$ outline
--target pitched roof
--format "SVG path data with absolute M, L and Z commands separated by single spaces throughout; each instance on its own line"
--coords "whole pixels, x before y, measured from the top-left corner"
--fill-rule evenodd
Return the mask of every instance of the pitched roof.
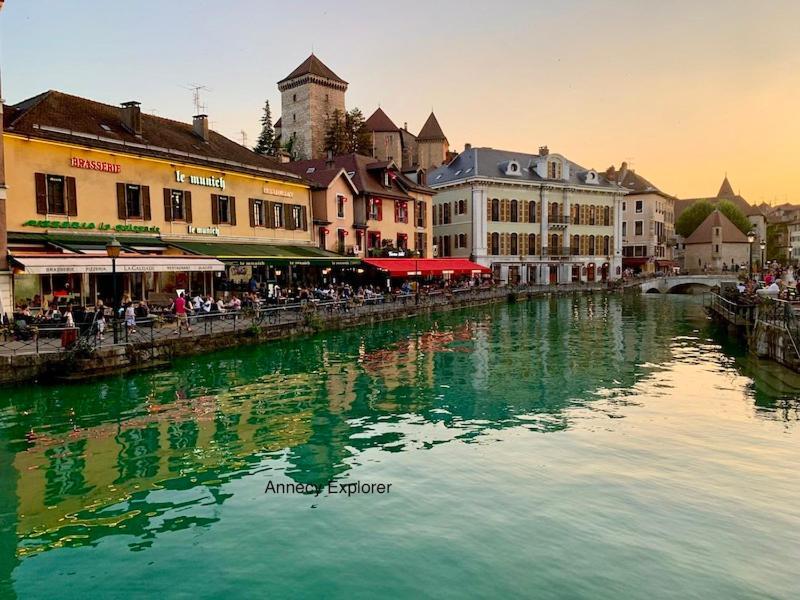
M 123 125 L 121 108 L 57 91 L 51 90 L 4 109 L 4 128 L 7 133 L 14 133 L 36 138 L 73 143 L 81 146 L 131 154 L 164 158 L 221 169 L 264 175 L 281 179 L 297 181 L 297 177 L 283 168 L 277 161 L 253 152 L 248 148 L 213 131 L 209 131 L 208 142 L 204 141 L 195 133 L 192 125 L 141 112 L 141 136 L 135 135 Z
M 732 198 L 736 196 L 730 183 L 726 175 L 721 185 L 717 195 L 718 198 Z
M 664 192 L 633 170 L 627 168 L 627 164 L 623 162 L 622 166 L 618 172 L 613 165 L 606 170 L 605 175 L 609 181 L 615 181 L 624 188 L 629 191 L 630 195 L 653 193 L 669 199 L 675 198 Z
M 326 159 L 317 159 L 298 161 L 285 164 L 284 166 L 293 172 L 304 177 L 312 177 L 319 171 L 326 171 L 344 169 L 360 194 L 369 194 L 379 196 L 409 200 L 410 196 L 406 193 L 405 189 L 411 189 L 432 195 L 435 193 L 431 189 L 414 183 L 398 171 L 397 175 L 400 185 L 389 187 L 384 186 L 379 167 L 374 158 L 353 153 L 334 157 L 330 162 Z M 307 173 L 310 168 L 315 170 L 311 173 Z
M 275 122 L 273 127 L 276 129 L 281 128 L 282 126 L 282 117 L 279 117 L 277 121 Z
M 313 75 L 331 80 L 340 83 L 348 83 L 339 77 L 317 57 L 313 53 L 286 77 L 278 82 L 278 84 L 307 75 Z
M 445 184 L 463 181 L 471 178 L 480 177 L 527 183 L 547 182 L 552 180 L 540 177 L 536 169 L 537 162 L 547 158 L 539 155 L 484 147 L 472 147 L 459 154 L 448 163 L 430 171 L 427 176 L 428 185 L 436 188 Z M 569 166 L 568 179 L 560 183 L 578 185 L 585 185 L 589 170 L 557 154 L 550 154 Z M 617 188 L 615 183 L 609 181 L 604 172 L 598 172 L 598 188 Z M 520 168 L 518 174 L 508 175 L 505 168 L 510 161 L 516 161 Z
M 721 241 L 724 243 L 747 243 L 747 236 L 740 230 L 723 214 L 719 210 L 715 210 L 706 217 L 706 218 L 685 241 L 686 244 L 698 244 L 711 243 L 713 238 L 712 234 L 715 227 L 721 227 Z
M 368 130 L 374 132 L 382 132 L 397 131 L 398 128 L 380 107 L 366 120 L 365 124 Z
M 432 111 L 416 138 L 420 141 L 432 141 L 445 140 L 447 139 L 440 125 L 433 112 Z

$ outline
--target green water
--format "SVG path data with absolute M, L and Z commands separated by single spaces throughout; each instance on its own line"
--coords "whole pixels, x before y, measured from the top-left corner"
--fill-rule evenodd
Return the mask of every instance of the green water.
M 800 589 L 800 509 L 798 380 L 778 367 L 749 360 L 735 344 L 711 330 L 696 299 L 682 297 L 615 298 L 583 296 L 477 309 L 181 360 L 169 371 L 65 387 L 28 386 L 0 392 L 0 598 L 139 598 L 373 597 L 698 598 L 796 598 Z M 332 481 L 392 484 L 387 494 L 264 493 L 282 483 L 325 485 Z

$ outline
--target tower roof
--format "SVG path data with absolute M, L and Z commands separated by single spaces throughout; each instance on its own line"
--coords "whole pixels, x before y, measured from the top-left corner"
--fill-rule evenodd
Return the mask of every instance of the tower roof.
M 339 77 L 317 57 L 313 53 L 286 77 L 278 82 L 278 84 L 307 75 L 313 75 L 331 80 L 339 83 L 346 84 L 344 80 Z
M 422 141 L 445 140 L 447 139 L 440 125 L 433 112 L 432 111 L 419 133 L 417 139 Z
M 726 175 L 717 194 L 717 198 L 731 198 L 736 196 L 728 179 Z
M 722 213 L 715 208 L 697 228 L 685 241 L 686 244 L 696 244 L 711 243 L 713 238 L 713 228 L 719 227 L 721 231 L 721 241 L 724 243 L 747 243 L 747 236 L 741 231 Z
M 380 107 L 365 121 L 366 126 L 369 131 L 378 132 L 397 131 L 398 128 Z

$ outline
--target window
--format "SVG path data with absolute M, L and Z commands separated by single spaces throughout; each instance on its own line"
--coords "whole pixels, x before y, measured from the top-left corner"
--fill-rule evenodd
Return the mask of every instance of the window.
M 254 200 L 252 204 L 252 225 L 255 227 L 264 227 L 266 224 L 265 203 L 261 200 Z
M 550 255 L 557 255 L 561 254 L 560 245 L 560 240 L 558 234 L 553 234 L 550 239 Z
M 517 199 L 511 199 L 511 210 L 510 208 L 511 215 L 511 222 L 519 222 L 519 208 Z
M 397 233 L 396 244 L 397 249 L 402 250 L 407 250 L 407 235 L 402 233 Z
M 345 197 L 342 195 L 336 195 L 336 202 L 337 218 L 345 218 Z
M 368 204 L 368 219 L 375 220 L 381 220 L 382 218 L 381 200 L 376 198 L 370 198 Z
M 290 214 L 291 224 L 291 229 L 303 229 L 303 220 L 302 207 L 299 205 L 292 205 Z
M 491 233 L 490 255 L 500 255 L 500 250 L 499 233 Z
M 640 236 L 643 232 L 643 221 L 635 221 L 635 228 L 634 235 Z
M 168 220 L 172 221 L 173 220 L 182 221 L 186 220 L 186 203 L 184 197 L 184 192 L 181 190 L 170 190 L 170 196 L 171 214 Z
M 626 211 L 626 203 L 624 200 L 622 203 L 622 211 Z
M 610 254 L 610 237 L 608 236 L 604 236 L 603 241 L 603 254 L 608 255 Z
M 126 210 L 126 214 L 127 218 L 142 218 L 142 206 L 140 185 L 126 184 L 125 188 Z
M 557 161 L 548 161 L 548 179 L 561 179 L 562 175 L 562 170 L 561 163 Z
M 284 228 L 284 207 L 283 203 L 273 203 L 273 228 Z
M 491 221 L 500 221 L 500 203 L 499 199 L 495 198 L 491 200 Z
M 426 203 L 423 201 L 416 201 L 416 223 L 417 227 L 426 227 Z
M 518 254 L 518 236 L 516 233 L 512 233 L 510 237 L 510 255 L 514 255 Z
M 218 218 L 217 223 L 226 224 L 230 223 L 231 221 L 230 199 L 226 196 L 217 196 L 217 214 Z
M 463 233 L 457 235 L 456 242 L 456 247 L 459 248 L 466 248 L 467 246 L 467 235 Z
M 65 183 L 65 179 L 63 176 L 51 175 L 46 175 L 46 202 L 47 208 L 46 212 L 50 214 L 66 214 Z
M 591 255 L 595 255 L 595 237 L 594 235 L 590 235 L 588 239 L 588 254 Z
M 636 200 L 635 203 L 635 212 L 638 213 L 642 213 L 643 211 L 643 201 L 641 200 Z
M 466 206 L 467 205 L 466 200 L 458 200 L 456 203 L 456 214 L 460 215 L 462 214 L 466 214 L 467 211 Z
M 450 224 L 452 219 L 451 218 L 451 204 L 448 202 L 443 205 L 443 224 Z
M 625 222 L 622 222 L 622 236 L 625 237 L 627 236 L 627 222 L 623 221 Z
M 572 240 L 570 252 L 573 256 L 580 254 L 580 237 L 581 236 L 577 235 L 572 236 Z
M 395 201 L 395 222 L 408 223 L 408 216 L 407 203 L 403 201 Z
M 297 95 L 295 94 L 293 94 L 293 102 L 296 102 L 297 100 Z
M 292 115 L 293 121 L 294 122 L 296 122 L 296 114 L 294 114 Z
M 605 226 L 611 225 L 611 218 L 610 207 L 606 206 L 603 209 L 603 225 L 607 225 Z
M 589 207 L 589 225 L 595 225 L 596 223 L 596 207 L 593 205 Z
M 536 235 L 534 234 L 528 234 L 528 255 L 532 255 L 536 254 Z
M 537 206 L 535 202 L 530 202 L 529 207 L 528 222 L 533 223 L 537 222 L 536 221 L 537 213 Z

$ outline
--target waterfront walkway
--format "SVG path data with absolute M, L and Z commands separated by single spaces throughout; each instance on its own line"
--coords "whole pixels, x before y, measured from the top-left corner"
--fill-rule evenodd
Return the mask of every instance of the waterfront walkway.
M 403 308 L 444 308 L 450 305 L 490 302 L 506 298 L 513 293 L 521 296 L 582 291 L 598 291 L 608 289 L 607 284 L 569 284 L 514 287 L 509 286 L 475 287 L 435 291 L 422 294 L 394 294 L 359 300 L 319 300 L 255 309 L 190 316 L 188 320 L 191 331 L 178 327 L 173 315 L 157 316 L 137 320 L 135 331 L 129 331 L 120 320 L 116 325 L 116 343 L 111 322 L 102 337 L 91 323 L 82 325 L 76 330 L 74 341 L 65 336 L 64 326 L 32 327 L 23 332 L 7 329 L 0 338 L 0 356 L 41 355 L 79 352 L 83 354 L 116 346 L 147 346 L 171 338 L 198 338 L 240 332 L 244 335 L 263 330 L 301 324 L 321 329 L 331 320 L 345 318 L 355 319 L 369 315 L 389 315 Z

